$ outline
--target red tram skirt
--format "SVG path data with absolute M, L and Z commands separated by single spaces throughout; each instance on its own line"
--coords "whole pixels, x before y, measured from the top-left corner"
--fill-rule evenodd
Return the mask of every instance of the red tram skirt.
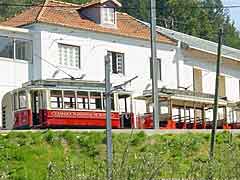
M 69 127 L 76 128 L 105 128 L 106 126 L 106 114 L 105 112 L 97 111 L 77 111 L 57 110 L 40 110 L 39 115 L 40 123 L 40 127 L 43 128 L 65 128 Z M 112 123 L 112 127 L 115 128 L 120 128 L 120 117 L 118 112 L 112 112 L 111 115 Z

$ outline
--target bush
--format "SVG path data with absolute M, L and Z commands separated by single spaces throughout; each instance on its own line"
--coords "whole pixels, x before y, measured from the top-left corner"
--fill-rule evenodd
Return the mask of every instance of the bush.
M 240 138 L 227 133 L 222 133 L 217 136 L 216 152 L 214 161 L 209 161 L 208 153 L 209 151 L 209 135 L 203 134 L 175 134 L 147 136 L 143 131 L 132 135 L 126 134 L 114 134 L 113 139 L 114 152 L 113 169 L 113 180 L 134 180 L 145 179 L 143 180 L 156 179 L 209 179 L 209 172 L 212 172 L 212 176 L 217 180 L 239 179 L 240 165 Z M 0 137 L 0 179 L 25 179 L 44 180 L 42 179 L 57 180 L 65 179 L 74 180 L 102 180 L 106 178 L 106 135 L 103 133 L 83 133 L 61 132 L 46 131 L 42 133 L 29 133 L 25 134 L 15 133 L 10 133 L 10 135 Z
M 145 142 L 147 136 L 146 135 L 143 131 L 142 131 L 138 133 L 133 135 L 133 137 L 131 141 L 131 145 L 136 145 L 134 146 L 141 144 Z
M 103 144 L 104 140 L 105 140 L 105 136 L 104 134 L 96 133 L 82 133 L 82 134 L 78 136 L 78 142 L 80 146 L 80 150 L 81 150 L 86 153 L 91 157 L 95 157 L 95 156 L 99 155 L 99 150 L 97 149 L 97 145 L 102 144 Z
M 44 132 L 43 139 L 49 144 L 55 144 L 59 143 L 60 139 L 61 138 L 59 138 L 57 133 L 53 133 L 55 132 L 48 130 L 50 131 Z

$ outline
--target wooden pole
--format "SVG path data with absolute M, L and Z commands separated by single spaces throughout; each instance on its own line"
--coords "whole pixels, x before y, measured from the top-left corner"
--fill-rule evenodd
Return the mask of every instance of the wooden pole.
M 211 134 L 210 151 L 209 156 L 211 160 L 214 158 L 214 152 L 216 137 L 217 121 L 218 105 L 219 87 L 220 72 L 221 54 L 221 50 L 223 38 L 223 30 L 224 29 L 220 28 L 219 33 L 218 51 L 217 64 L 216 71 L 215 94 L 214 101 L 213 118 L 212 132 Z

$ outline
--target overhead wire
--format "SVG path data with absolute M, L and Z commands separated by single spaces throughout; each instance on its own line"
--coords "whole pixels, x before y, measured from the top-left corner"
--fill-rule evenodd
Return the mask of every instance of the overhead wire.
M 0 6 L 14 6 L 33 7 L 41 7 L 56 8 L 60 8 L 58 7 L 65 8 L 72 8 L 76 9 L 77 8 L 81 8 L 82 6 L 81 4 L 77 4 L 67 3 L 63 5 L 53 5 L 35 4 L 29 4 L 11 3 L 0 3 Z M 229 5 L 225 6 L 190 6 L 187 8 L 204 8 L 209 9 L 207 8 L 219 9 L 219 8 L 223 9 L 228 8 L 226 9 L 233 8 L 240 8 L 240 5 Z M 166 17 L 162 16 L 162 17 L 155 18 L 163 23 L 167 23 L 165 22 L 171 23 L 185 26 L 189 24 L 184 21 L 177 21 L 173 19 L 167 19 Z M 118 19 L 122 21 L 126 21 L 128 23 L 125 25 L 129 25 L 131 24 L 131 20 L 130 17 L 118 17 Z M 135 32 L 139 32 L 143 29 L 145 29 L 144 25 L 143 24 L 142 28 L 139 28 L 134 31 Z M 120 7 L 123 9 L 136 9 L 135 7 L 133 8 L 129 7 Z M 208 39 L 211 37 L 205 36 L 201 36 L 201 38 L 205 38 Z M 23 21 L 18 20 L 14 20 L 14 22 L 21 22 Z M 215 32 L 211 32 L 214 34 L 218 34 L 218 32 L 216 30 Z M 104 8 L 110 8 L 106 6 L 105 6 Z M 94 7 L 97 8 L 103 8 L 101 7 Z M 74 31 L 73 33 L 75 33 Z
M 70 8 L 77 9 L 75 8 L 80 8 L 83 6 L 80 4 L 72 4 L 72 5 L 67 3 L 63 5 L 52 5 L 34 4 L 28 4 L 10 3 L 0 3 L 0 6 L 5 6 L 9 7 L 13 6 L 18 7 L 39 7 L 58 8 Z M 227 9 L 236 8 L 240 8 L 240 5 L 227 5 L 225 6 L 190 6 L 187 8 L 195 8 L 212 9 Z M 164 17 L 156 18 L 156 19 L 161 21 L 164 23 L 168 22 L 169 23 L 184 25 L 184 26 L 189 25 L 185 22 L 178 21 L 171 19 L 171 20 Z M 117 18 L 123 21 L 125 20 L 127 21 L 127 25 L 129 25 L 131 24 L 131 20 L 128 18 L 123 17 L 119 17 Z M 129 9 L 136 9 L 135 7 L 131 7 L 127 6 L 129 7 L 122 7 L 120 8 L 124 10 Z M 143 26 L 142 28 L 138 28 L 135 32 L 138 32 L 146 28 Z M 235 54 L 235 52 L 228 52 L 230 53 L 226 53 L 225 55 Z M 97 8 L 110 8 L 107 6 L 103 7 L 94 7 Z M 200 37 L 202 38 L 206 38 L 209 39 L 208 35 L 204 37 Z M 19 20 L 14 20 L 15 22 L 19 22 L 18 21 Z M 216 34 L 219 32 L 214 32 L 212 33 Z M 22 22 L 23 21 L 19 21 L 20 22 Z M 158 9 L 160 8 L 155 8 Z M 75 33 L 74 31 L 73 33 Z
M 66 8 L 79 8 L 83 7 L 83 4 L 79 4 L 67 3 L 64 5 L 51 5 L 35 4 L 31 4 L 9 3 L 0 3 L 0 6 L 15 6 L 34 7 L 32 6 L 39 7 L 46 7 L 53 8 L 57 7 Z M 186 8 L 193 8 L 210 9 L 227 9 L 236 8 L 240 8 L 240 5 L 234 5 L 218 6 L 207 6 L 201 5 L 203 6 L 190 6 Z M 136 9 L 136 7 L 124 7 L 124 6 L 120 8 L 123 9 Z M 96 8 L 113 8 L 109 6 L 105 6 L 103 7 L 93 7 Z M 157 10 L 160 10 L 160 8 L 156 7 Z M 150 9 L 150 7 L 147 7 L 147 9 Z

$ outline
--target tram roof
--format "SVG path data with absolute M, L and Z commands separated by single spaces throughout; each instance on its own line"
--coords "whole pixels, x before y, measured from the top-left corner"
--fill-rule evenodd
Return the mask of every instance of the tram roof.
M 27 82 L 22 85 L 23 88 L 45 88 L 48 89 L 46 88 L 56 89 L 54 88 L 61 89 L 71 89 L 90 90 L 104 90 L 105 88 L 105 83 L 103 82 L 98 81 L 80 80 L 62 79 L 49 79 L 45 80 L 35 80 Z
M 195 102 L 207 104 L 213 104 L 214 102 L 214 95 L 205 93 L 195 92 L 187 90 L 170 89 L 164 88 L 159 88 L 158 91 L 159 96 L 162 97 L 169 98 L 173 100 L 183 101 L 188 102 Z M 146 100 L 152 97 L 152 90 L 145 90 L 142 96 L 137 97 L 137 99 Z M 219 104 L 223 105 L 227 104 L 227 100 L 226 97 L 219 97 Z

